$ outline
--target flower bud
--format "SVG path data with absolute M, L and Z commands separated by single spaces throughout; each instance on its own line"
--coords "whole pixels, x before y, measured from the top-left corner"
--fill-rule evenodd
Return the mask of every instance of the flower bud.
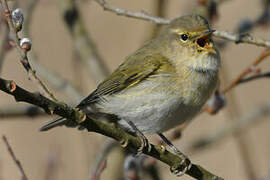
M 21 38 L 20 45 L 20 46 L 25 52 L 30 51 L 32 44 L 31 40 L 28 38 L 23 38 L 22 40 Z
M 13 23 L 17 32 L 18 32 L 22 29 L 23 21 L 24 23 L 24 18 L 22 10 L 20 8 L 16 8 L 18 9 L 13 10 L 11 14 Z

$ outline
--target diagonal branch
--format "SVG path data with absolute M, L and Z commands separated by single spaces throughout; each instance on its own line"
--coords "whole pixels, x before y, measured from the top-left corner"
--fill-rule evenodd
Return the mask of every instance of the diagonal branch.
M 28 91 L 16 85 L 14 81 L 10 81 L 0 78 L 0 90 L 1 90 L 13 96 L 17 102 L 26 102 L 43 108 L 46 113 L 51 114 L 56 114 L 81 124 L 81 125 L 86 127 L 89 132 L 95 132 L 112 138 L 121 143 L 123 147 L 124 147 L 130 150 L 138 150 L 141 145 L 140 139 L 131 135 L 127 133 L 123 130 L 118 128 L 113 124 L 106 124 L 98 120 L 92 118 L 86 117 L 84 113 L 68 106 L 67 104 L 55 102 L 39 94 L 35 94 Z M 182 160 L 179 156 L 168 151 L 163 146 L 159 146 L 151 144 L 152 148 L 150 152 L 144 151 L 144 153 L 157 159 L 165 163 L 170 166 L 173 170 L 176 169 L 182 170 L 186 166 L 181 164 Z M 201 180 L 212 179 L 221 180 L 223 179 L 211 173 L 200 166 L 195 164 L 192 164 L 191 168 L 185 173 L 197 179 L 203 179 Z
M 241 73 L 237 76 L 235 80 L 227 87 L 222 90 L 221 91 L 222 94 L 225 94 L 226 93 L 237 85 L 245 76 L 251 72 L 252 72 L 252 69 L 256 68 L 258 64 L 262 62 L 266 57 L 270 56 L 270 49 L 267 49 L 263 51 L 259 57 L 255 59 L 253 63 L 249 66 Z
M 58 0 L 58 5 L 61 11 L 64 21 L 67 26 L 73 40 L 75 48 L 81 60 L 85 63 L 88 68 L 89 71 L 92 75 L 94 80 L 99 83 L 100 82 L 106 78 L 109 73 L 109 70 L 99 52 L 94 42 L 88 33 L 84 25 L 79 11 L 74 0 Z
M 17 31 L 12 21 L 11 12 L 9 8 L 6 0 L 1 0 L 1 4 L 9 26 L 10 32 L 11 35 L 14 41 L 15 45 L 16 48 L 20 57 L 20 61 L 27 72 L 30 78 L 35 82 L 41 90 L 43 90 L 46 95 L 52 99 L 56 101 L 58 100 L 54 97 L 54 96 L 48 89 L 44 84 L 37 76 L 35 70 L 34 71 L 29 63 L 27 55 L 28 50 L 24 50 L 20 45 L 20 41 L 18 36 Z
M 270 104 L 269 102 L 265 104 L 257 107 L 252 110 L 248 113 L 240 117 L 238 117 L 234 120 L 233 120 L 231 124 L 228 124 L 224 127 L 218 130 L 214 133 L 209 134 L 202 137 L 201 137 L 191 144 L 192 145 L 188 148 L 190 153 L 199 152 L 209 146 L 219 142 L 234 133 L 238 133 L 250 127 L 252 127 L 259 124 L 260 123 L 264 120 L 269 120 L 269 118 L 263 118 L 270 116 Z
M 104 10 L 110 11 L 115 13 L 120 16 L 132 17 L 133 18 L 150 21 L 159 24 L 169 24 L 171 20 L 154 16 L 151 15 L 143 11 L 139 12 L 133 11 L 131 11 L 114 6 L 115 5 L 108 4 L 106 0 L 95 0 L 98 4 L 104 8 Z
M 21 180 L 28 180 L 28 179 L 20 162 L 16 157 L 6 137 L 6 136 L 3 135 L 2 138 L 4 142 L 4 143 L 6 146 L 10 155 L 18 168 L 21 174 Z
M 152 22 L 159 24 L 168 24 L 172 21 L 169 19 L 153 16 L 143 11 L 141 12 L 131 11 L 116 7 L 116 6 L 110 4 L 105 0 L 95 0 L 99 5 L 103 7 L 104 10 L 110 11 L 115 13 L 120 16 L 124 16 Z M 246 34 L 245 35 L 222 31 L 215 31 L 213 34 L 215 37 L 235 42 L 236 43 L 246 43 L 264 47 L 270 47 L 270 41 L 258 38 L 256 38 L 250 35 Z

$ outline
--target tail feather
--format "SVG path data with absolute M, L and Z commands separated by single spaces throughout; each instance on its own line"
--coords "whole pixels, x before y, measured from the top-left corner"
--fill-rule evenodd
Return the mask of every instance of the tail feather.
M 68 120 L 67 119 L 62 117 L 63 118 L 61 118 L 54 120 L 53 120 L 48 123 L 44 125 L 40 128 L 40 131 L 46 131 L 58 126 L 61 126 L 66 125 Z

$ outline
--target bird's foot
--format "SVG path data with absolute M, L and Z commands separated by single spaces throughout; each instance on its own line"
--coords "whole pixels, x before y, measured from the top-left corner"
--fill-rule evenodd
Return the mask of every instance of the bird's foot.
M 147 150 L 145 151 L 150 152 L 152 147 L 151 146 L 151 145 L 148 140 L 141 131 L 137 128 L 133 122 L 129 121 L 126 122 L 128 123 L 139 138 L 141 142 L 141 144 L 139 148 L 135 154 L 135 156 L 138 156 L 142 154 L 143 152 L 143 151 Z
M 151 145 L 146 137 L 140 132 L 141 133 L 136 133 L 139 138 L 140 138 L 141 144 L 135 155 L 136 156 L 138 156 L 142 154 L 145 149 L 148 153 L 149 152 L 151 151 Z
M 179 156 L 182 160 L 183 161 L 179 162 L 181 163 L 171 167 L 170 169 L 172 173 L 178 175 L 176 176 L 181 176 L 183 175 L 191 168 L 192 164 L 191 162 L 185 154 L 184 154 L 169 141 L 162 133 L 158 133 L 158 134 L 163 141 L 173 150 L 175 154 Z
M 189 169 L 190 171 L 190 169 L 192 165 L 191 161 L 184 155 L 182 154 L 178 154 L 181 158 L 182 159 L 181 163 L 174 166 L 170 167 L 170 171 L 174 174 L 179 177 L 179 176 L 183 176 Z

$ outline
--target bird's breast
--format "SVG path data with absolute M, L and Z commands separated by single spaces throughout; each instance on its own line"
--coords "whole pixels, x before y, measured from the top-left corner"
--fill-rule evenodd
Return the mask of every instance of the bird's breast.
M 191 77 L 185 77 L 185 83 L 180 83 L 176 80 L 169 76 L 167 78 L 163 77 L 162 80 L 158 80 L 157 77 L 142 82 L 138 85 L 134 87 L 115 95 L 111 95 L 104 97 L 106 101 L 101 102 L 96 106 L 103 112 L 117 115 L 121 119 L 119 123 L 128 129 L 129 127 L 126 121 L 131 121 L 136 125 L 138 129 L 145 133 L 153 133 L 162 132 L 172 128 L 194 117 L 211 94 L 212 89 L 209 81 L 205 79 L 197 79 L 191 83 Z M 200 78 L 199 76 L 194 78 Z

